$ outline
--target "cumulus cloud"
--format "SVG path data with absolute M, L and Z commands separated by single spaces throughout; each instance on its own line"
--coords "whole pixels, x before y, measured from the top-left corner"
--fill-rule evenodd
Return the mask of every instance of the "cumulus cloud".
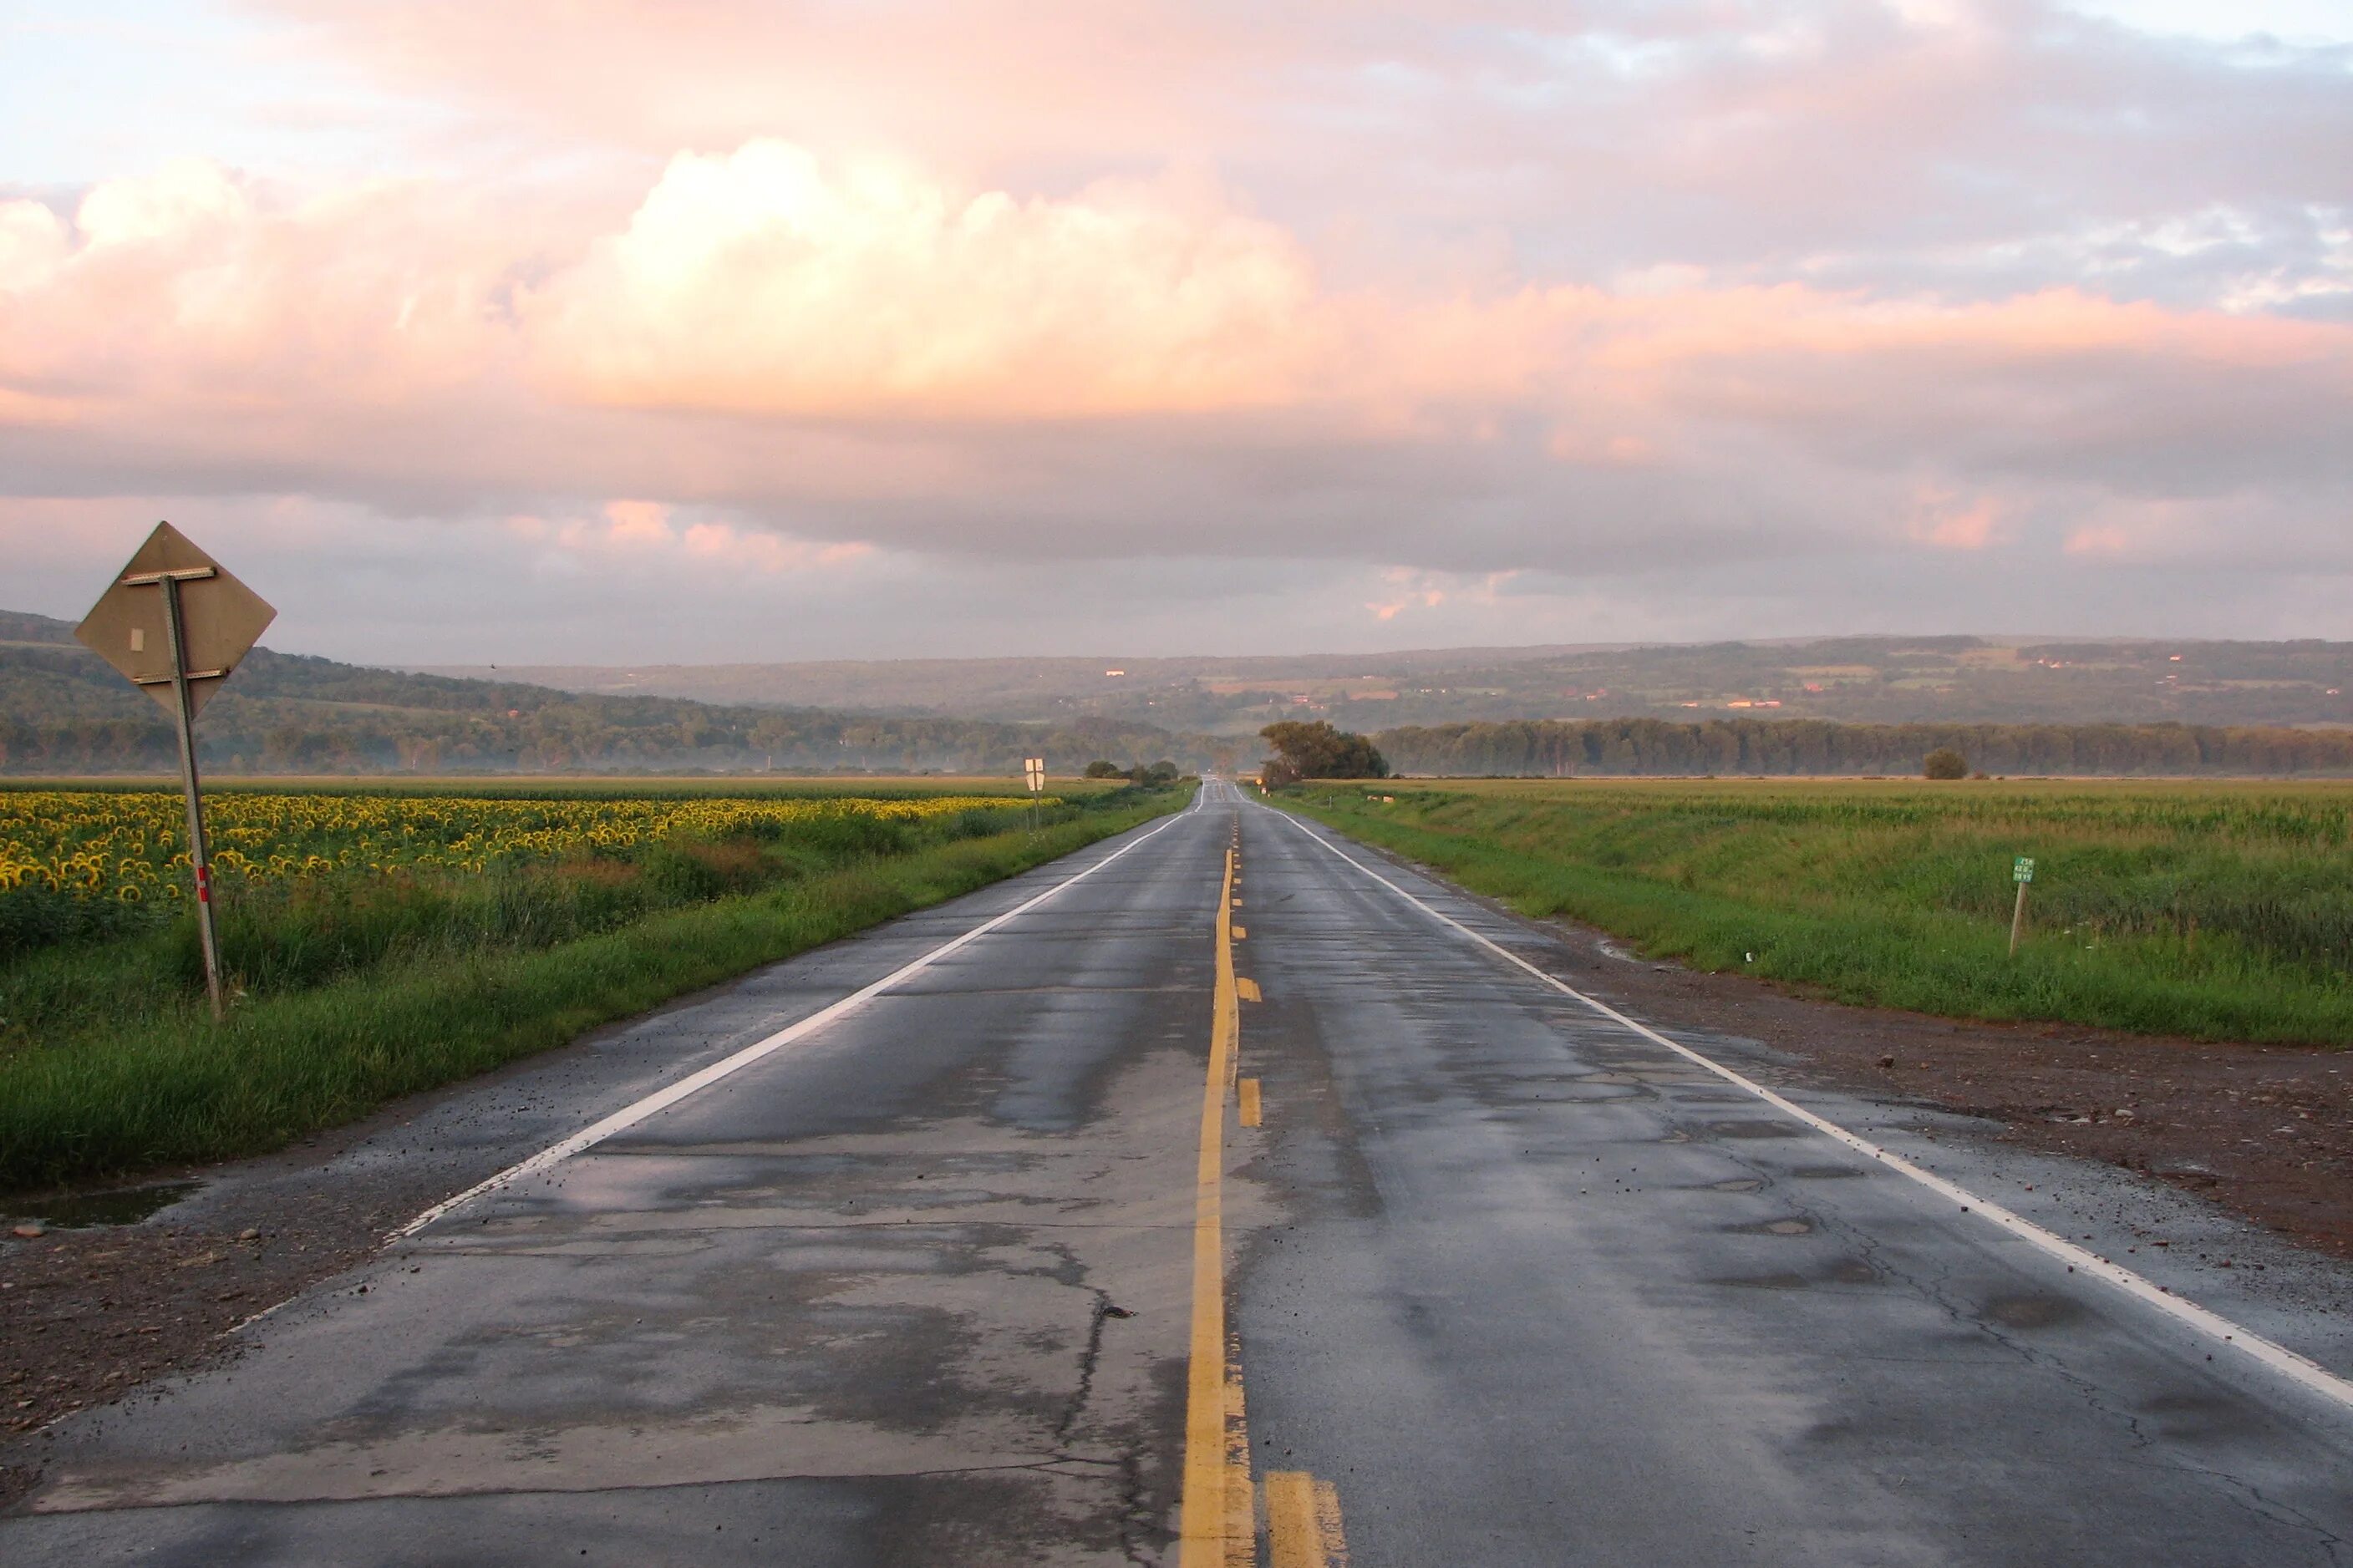
M 2171 310 L 2063 288 L 1987 303 L 1715 282 L 1702 271 L 1627 290 L 1567 284 L 1445 297 L 1324 288 L 1287 233 L 1206 189 L 1129 184 L 1020 202 L 999 189 L 960 195 L 901 167 L 828 169 L 801 149 L 763 141 L 726 156 L 676 159 L 622 226 L 550 259 L 530 226 L 510 234 L 414 186 L 364 187 L 276 205 L 198 162 L 95 187 L 65 226 L 39 203 L 0 203 L 0 234 L 10 234 L 0 378 L 16 394 L 87 411 L 90 428 L 204 400 L 297 419 L 260 428 L 300 445 L 321 422 L 369 411 L 474 422 L 486 404 L 520 435 L 569 406 L 598 406 L 864 426 L 884 439 L 919 416 L 924 426 L 1275 411 L 1366 440 L 1503 446 L 1532 420 L 1554 459 L 1609 468 L 1655 465 L 1694 419 L 1820 440 L 1841 457 L 2066 447 L 2195 410 L 2224 421 L 2253 393 L 2274 417 L 2274 447 L 2327 463 L 2335 413 L 2353 388 L 2353 327 L 2276 316 Z
M 1314 281 L 1297 247 L 1281 228 L 1240 215 L 1214 191 L 1099 183 L 1067 198 L 1018 201 L 1001 189 L 958 196 L 915 171 L 877 163 L 830 171 L 805 148 L 762 139 L 724 156 L 682 155 L 672 162 L 621 232 L 598 239 L 580 261 L 524 299 L 522 324 L 556 393 L 617 405 L 829 416 L 907 413 L 998 419 L 1229 406 L 1283 397 L 1301 317 L 1314 303 Z

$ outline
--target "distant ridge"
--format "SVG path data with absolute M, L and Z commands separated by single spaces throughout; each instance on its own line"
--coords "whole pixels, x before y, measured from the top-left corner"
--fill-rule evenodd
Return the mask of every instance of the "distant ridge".
M 578 692 L 667 696 L 755 707 L 803 705 L 1018 721 L 1113 718 L 1180 731 L 1244 737 L 1276 717 L 1323 717 L 1356 730 L 1521 719 L 1786 717 L 1866 723 L 2151 723 L 2302 726 L 2353 723 L 2353 643 L 1923 635 L 1797 638 L 1700 644 L 1622 643 L 1423 649 L 1392 653 L 1304 656 L 928 659 L 628 666 L 435 667 L 435 674 L 518 679 Z
M 30 613 L 0 611 L 0 644 L 70 645 L 74 643 L 73 624 Z
M 1822 638 L 1784 642 L 1454 649 L 1312 658 L 839 661 L 791 665 L 482 668 L 480 673 L 381 669 L 257 649 L 207 715 L 200 736 L 209 767 L 257 773 L 965 772 L 1014 774 L 1023 755 L 1045 754 L 1058 772 L 1094 760 L 1248 767 L 1261 753 L 1254 731 L 1271 717 L 1320 717 L 1372 734 L 1402 769 L 1432 773 L 1909 772 L 1925 746 L 1953 743 L 1995 770 L 2071 773 L 2342 773 L 2353 770 L 2353 645 L 1926 637 Z M 0 610 L 0 773 L 164 773 L 173 763 L 172 733 L 156 710 L 47 616 Z M 755 696 L 716 702 L 655 689 L 670 683 Z M 621 690 L 565 689 L 559 679 L 614 680 Z M 778 692 L 825 693 L 832 701 L 784 702 Z
M 1122 720 L 1077 716 L 1050 726 L 920 715 L 890 717 L 807 708 L 724 706 L 668 697 L 586 695 L 516 679 L 480 680 L 357 666 L 257 647 L 205 714 L 198 740 L 207 767 L 259 773 L 809 771 L 1018 773 L 1022 756 L 1045 753 L 1056 770 L 1074 773 L 1097 757 L 1125 763 L 1170 760 L 1193 768 L 1211 760 L 1212 742 Z M 176 765 L 174 733 L 153 704 L 71 637 L 69 624 L 37 615 L 0 611 L 0 773 L 158 773 Z

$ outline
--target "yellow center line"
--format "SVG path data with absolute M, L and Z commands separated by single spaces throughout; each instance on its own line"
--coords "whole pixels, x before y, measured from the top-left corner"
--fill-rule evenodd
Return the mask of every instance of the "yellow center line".
M 1335 1488 L 1304 1471 L 1270 1471 L 1265 1479 L 1271 1568 L 1345 1568 L 1347 1555 Z
M 1262 1104 L 1259 1079 L 1239 1078 L 1240 999 L 1258 999 L 1258 987 L 1234 974 L 1233 942 L 1244 933 L 1232 923 L 1238 847 L 1228 848 L 1217 918 L 1213 1018 L 1198 1148 L 1185 1453 L 1180 1525 L 1180 1568 L 1256 1568 L 1258 1500 L 1252 1479 L 1240 1345 L 1226 1324 L 1222 1243 L 1223 1135 L 1228 1093 L 1236 1092 L 1242 1126 L 1261 1125 Z M 1266 1479 L 1269 1542 L 1275 1568 L 1345 1568 L 1347 1558 L 1336 1489 L 1305 1472 L 1271 1472 Z
M 1246 1436 L 1236 1465 L 1230 1447 L 1229 1412 L 1238 1415 L 1241 1402 L 1238 1363 L 1229 1384 L 1222 1270 L 1222 1163 L 1226 1095 L 1238 1061 L 1239 1005 L 1232 957 L 1231 890 L 1236 855 L 1228 849 L 1217 919 L 1213 1020 L 1198 1148 L 1185 1459 L 1180 1526 L 1181 1568 L 1224 1568 L 1254 1563 L 1256 1555 Z

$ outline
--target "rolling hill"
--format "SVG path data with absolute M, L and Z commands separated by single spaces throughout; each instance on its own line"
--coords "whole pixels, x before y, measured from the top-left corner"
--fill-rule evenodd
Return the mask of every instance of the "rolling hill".
M 1018 772 L 1021 756 L 1043 753 L 1055 770 L 1168 759 L 1187 768 L 1250 766 L 1261 752 L 1254 731 L 1274 718 L 1322 718 L 1369 734 L 1400 769 L 1416 773 L 1908 773 L 1926 749 L 1951 744 L 1997 772 L 2079 773 L 2337 773 L 2353 771 L 2353 734 L 2342 692 L 2353 689 L 2353 645 L 2321 643 L 2112 643 L 1856 637 L 1794 643 L 1468 649 L 1298 658 L 993 659 L 770 665 L 402 671 L 257 649 L 206 713 L 199 733 L 208 768 L 251 773 Z M 154 707 L 74 640 L 67 622 L 0 612 L 0 773 L 23 774 L 164 772 L 174 761 L 173 732 Z
M 1358 731 L 1501 720 L 1803 718 L 1857 723 L 2161 723 L 2286 726 L 2353 723 L 2353 643 L 2170 641 L 1861 637 L 1796 641 L 1669 646 L 1585 645 L 1293 658 L 1017 658 L 629 667 L 535 667 L 520 672 L 445 668 L 441 675 L 517 676 L 544 686 L 603 695 L 657 695 L 758 707 L 798 704 L 1031 722 L 1103 718 L 1239 737 L 1279 718 L 1321 717 Z
M 519 680 L 480 680 L 368 668 L 256 648 L 206 713 L 198 732 L 205 765 L 232 772 L 285 773 L 539 772 L 917 771 L 1018 773 L 1022 756 L 1043 753 L 1054 769 L 1074 772 L 1096 757 L 1125 763 L 1167 759 L 1193 767 L 1210 760 L 1211 742 L 1113 718 L 1073 715 L 1065 722 L 1039 725 L 928 715 L 874 716 L 802 707 L 722 705 L 669 697 L 586 695 Z M 22 774 L 163 771 L 176 764 L 171 726 L 154 705 L 72 638 L 69 623 L 21 613 L 0 612 L 0 772 Z

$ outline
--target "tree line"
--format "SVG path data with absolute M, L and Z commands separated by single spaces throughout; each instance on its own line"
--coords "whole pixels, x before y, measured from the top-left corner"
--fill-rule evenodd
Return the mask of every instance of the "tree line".
M 1945 748 L 1957 752 L 1977 771 L 2008 775 L 2353 775 L 2353 731 L 2180 725 L 1938 723 L 1871 726 L 1808 720 L 1715 720 L 1693 723 L 1629 719 L 1474 722 L 1386 730 L 1372 738 L 1396 772 L 1411 774 L 1514 776 L 1769 775 L 1917 775 L 1928 753 Z
M 1058 773 L 1104 754 L 1166 756 L 1198 765 L 1208 743 L 1133 721 L 1084 717 L 1050 724 L 708 704 L 675 698 L 576 694 L 533 685 L 416 675 L 255 648 L 197 726 L 200 759 L 207 768 L 250 773 L 786 771 L 1018 773 L 1023 756 L 1044 754 Z M 0 646 L 0 773 L 166 773 L 176 766 L 176 738 L 163 711 L 69 637 L 62 624 L 17 616 L 28 642 Z
M 265 700 L 239 704 L 226 693 L 207 709 L 198 728 L 200 759 L 207 769 L 243 773 L 490 773 L 516 772 L 787 771 L 1018 773 L 1024 756 L 1045 755 L 1055 772 L 1074 771 L 1081 759 L 1143 743 L 1189 757 L 1194 749 L 1164 733 L 1143 735 L 1117 722 L 1081 721 L 1063 726 L 1038 727 L 943 719 L 757 713 L 732 721 L 698 718 L 626 726 L 564 704 L 513 717 L 467 714 L 350 713 L 325 720 Z M 176 737 L 160 714 L 154 720 L 123 717 L 39 721 L 0 716 L 0 774 L 60 774 L 169 772 L 176 766 Z

